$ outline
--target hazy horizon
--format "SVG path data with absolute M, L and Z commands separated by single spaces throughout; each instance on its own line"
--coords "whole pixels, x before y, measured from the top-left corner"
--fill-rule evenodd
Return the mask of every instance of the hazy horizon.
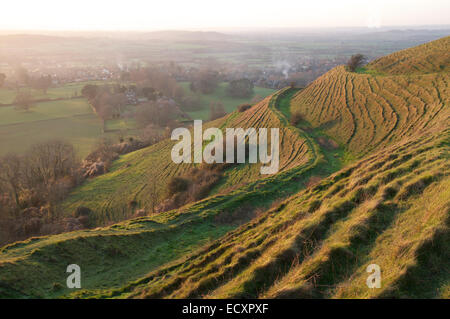
M 125 3 L 101 0 L 95 2 L 84 0 L 73 2 L 72 5 L 53 0 L 43 0 L 36 2 L 19 0 L 7 4 L 7 8 L 0 15 L 0 30 L 29 31 L 152 31 L 173 30 L 225 30 L 277 28 L 282 29 L 309 28 L 351 28 L 364 27 L 375 29 L 383 27 L 434 26 L 450 24 L 450 2 L 445 0 L 429 1 L 422 0 L 376 1 L 366 1 L 346 0 L 338 2 L 330 0 L 321 0 L 313 2 L 282 0 L 275 2 L 266 0 L 245 2 L 234 0 L 219 4 L 201 0 L 187 2 L 183 1 L 165 2 L 145 2 L 137 0 L 130 0 Z

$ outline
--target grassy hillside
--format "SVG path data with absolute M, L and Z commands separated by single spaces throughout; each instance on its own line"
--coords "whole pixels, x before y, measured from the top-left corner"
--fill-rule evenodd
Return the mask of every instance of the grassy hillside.
M 175 142 L 167 140 L 147 148 L 124 156 L 115 162 L 109 173 L 87 182 L 73 192 L 63 205 L 69 214 L 78 206 L 87 206 L 96 212 L 98 223 L 110 221 L 116 221 L 132 215 L 134 211 L 129 206 L 130 201 L 137 201 L 138 207 L 148 209 L 152 204 L 156 196 L 158 202 L 164 198 L 167 184 L 172 176 L 182 175 L 196 164 L 175 164 L 171 159 L 171 150 Z M 311 152 L 307 139 L 298 134 L 295 129 L 284 126 L 276 114 L 272 105 L 279 95 L 264 100 L 245 112 L 241 113 L 236 111 L 221 119 L 209 123 L 203 127 L 216 127 L 220 128 L 233 127 L 239 128 L 280 127 L 280 171 L 285 171 L 293 168 L 307 165 L 312 159 Z M 242 164 L 227 170 L 225 176 L 214 190 L 216 193 L 224 190 L 251 182 L 262 177 L 259 172 L 259 165 Z
M 301 192 L 261 215 L 257 218 L 186 258 L 149 274 L 140 280 L 118 290 L 95 292 L 99 297 L 190 298 L 204 297 L 211 298 L 317 298 L 418 297 L 449 297 L 449 224 L 450 199 L 449 156 L 450 130 L 427 137 L 405 141 L 375 154 L 334 174 L 317 185 Z M 383 280 L 382 289 L 367 289 L 365 282 L 367 276 L 366 267 L 374 262 L 382 268 Z
M 172 211 L 122 222 L 111 226 L 31 239 L 6 246 L 0 250 L 0 297 L 194 298 L 343 298 L 404 297 L 417 298 L 450 297 L 449 231 L 450 221 L 450 149 L 448 71 L 423 74 L 362 74 L 346 72 L 343 67 L 337 67 L 302 90 L 284 89 L 242 113 L 236 112 L 207 125 L 218 127 L 280 127 L 280 173 L 262 178 L 254 167 L 243 165 L 230 168 L 210 197 Z M 164 141 L 148 148 L 124 156 L 114 163 L 111 172 L 86 183 L 74 191 L 65 204 L 68 213 L 81 204 L 95 210 L 98 221 L 116 220 L 127 216 L 127 203 L 134 198 L 142 208 L 149 205 L 152 181 L 163 191 L 168 178 L 187 170 L 190 165 L 174 165 L 170 159 L 171 141 Z M 80 265 L 83 275 L 83 289 L 75 292 L 65 288 L 66 266 L 72 263 Z M 368 289 L 366 268 L 370 263 L 381 266 L 382 289 Z M 295 127 L 289 124 L 290 117 L 298 112 L 303 118 Z M 443 40 L 432 43 L 439 52 Z
M 367 68 L 379 72 L 396 75 L 397 74 L 420 74 L 442 72 L 448 72 L 450 69 L 450 54 L 449 50 L 450 44 L 450 36 L 421 45 L 416 47 L 403 50 L 396 52 L 385 57 L 380 58 L 370 63 Z
M 424 132 L 449 117 L 450 92 L 448 84 L 450 80 L 449 73 L 438 73 L 418 75 L 377 76 L 347 72 L 344 67 L 340 66 L 323 75 L 299 93 L 293 98 L 291 108 L 292 112 L 298 112 L 316 128 L 321 129 L 347 148 L 351 152 L 360 156 L 400 140 L 418 132 Z
M 288 178 L 286 173 L 272 177 L 270 189 L 266 183 L 258 182 L 227 195 L 213 197 L 179 210 L 129 221 L 108 227 L 34 239 L 4 247 L 0 253 L 1 296 L 38 297 L 62 296 L 71 292 L 64 288 L 64 266 L 75 261 L 82 267 L 85 278 L 83 282 L 84 290 L 75 294 L 79 297 L 362 297 L 390 296 L 403 297 L 427 297 L 448 296 L 448 219 L 450 207 L 449 151 L 450 131 L 437 131 L 429 136 L 406 140 L 351 165 L 265 211 L 256 211 L 255 207 L 269 207 L 273 199 L 281 196 L 289 184 L 306 182 L 308 173 L 300 170 L 294 178 Z M 365 288 L 365 267 L 372 263 L 379 264 L 383 272 L 383 290 L 369 290 Z M 254 220 L 244 223 L 253 216 Z

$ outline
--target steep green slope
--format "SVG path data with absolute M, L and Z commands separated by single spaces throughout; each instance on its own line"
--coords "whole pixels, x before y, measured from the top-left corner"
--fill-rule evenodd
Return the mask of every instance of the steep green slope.
M 450 261 L 448 252 L 450 199 L 449 157 L 450 129 L 427 136 L 405 141 L 377 153 L 342 170 L 313 187 L 304 190 L 204 248 L 200 251 L 167 266 L 162 267 L 133 283 L 116 290 L 84 292 L 79 296 L 166 298 L 259 298 L 358 297 L 448 297 Z M 382 289 L 368 289 L 365 283 L 367 277 L 366 266 L 377 263 L 382 269 Z
M 383 73 L 395 75 L 396 74 L 418 74 L 442 72 L 450 72 L 450 36 L 444 38 L 427 43 L 413 48 L 405 49 L 375 60 L 368 65 L 367 69 Z
M 334 69 L 322 76 L 296 95 L 293 99 L 291 108 L 294 112 L 298 112 L 316 128 L 322 129 L 353 153 L 362 155 L 398 141 L 419 131 L 424 132 L 449 116 L 450 93 L 449 88 L 449 73 L 442 73 L 406 76 L 376 76 L 347 72 L 343 66 Z
M 131 209 L 129 204 L 132 200 L 137 202 L 140 208 L 148 209 L 154 200 L 159 203 L 164 197 L 168 182 L 172 176 L 181 175 L 194 166 L 194 164 L 175 164 L 171 159 L 171 150 L 175 142 L 166 140 L 152 146 L 123 156 L 115 162 L 109 173 L 86 182 L 72 193 L 63 205 L 66 212 L 72 212 L 79 206 L 85 206 L 91 208 L 96 214 L 97 223 L 116 221 L 129 217 L 133 214 L 135 208 Z M 267 98 L 250 109 L 241 113 L 236 111 L 221 119 L 205 124 L 203 128 L 214 127 L 224 129 L 228 127 L 239 128 L 280 128 L 280 171 L 285 171 L 298 166 L 304 166 L 312 159 L 305 139 L 293 130 L 282 125 L 273 108 L 269 104 L 276 99 L 279 94 Z M 259 173 L 259 165 L 239 165 L 225 171 L 225 177 L 214 191 L 218 192 L 265 177 Z

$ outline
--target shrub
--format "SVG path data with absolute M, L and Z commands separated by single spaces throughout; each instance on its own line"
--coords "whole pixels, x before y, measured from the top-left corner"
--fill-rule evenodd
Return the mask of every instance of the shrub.
M 79 223 L 83 226 L 83 227 L 88 228 L 91 226 L 91 221 L 89 216 L 87 215 L 83 215 L 77 218 Z
M 135 208 L 138 204 L 138 202 L 134 200 L 130 200 L 128 204 L 129 207 L 131 208 Z
M 63 289 L 63 287 L 60 283 L 56 282 L 54 282 L 52 286 L 52 290 L 55 291 L 59 291 Z
M 39 232 L 43 224 L 43 220 L 40 218 L 33 218 L 25 220 L 24 221 L 22 225 L 22 234 L 26 236 L 29 236 L 39 234 Z
M 355 54 L 357 55 L 352 55 L 350 59 L 348 60 L 347 65 L 349 71 L 354 72 L 356 71 L 356 69 L 364 65 L 366 61 L 367 60 L 365 56 L 361 54 Z
M 303 119 L 303 117 L 300 113 L 296 112 L 294 113 L 293 113 L 290 119 L 290 124 L 294 126 L 298 125 Z
M 177 193 L 182 192 L 187 190 L 189 186 L 189 181 L 186 179 L 182 177 L 174 177 L 169 181 L 168 185 L 168 189 L 169 195 L 173 195 Z
M 227 168 L 229 164 L 206 164 L 204 163 L 198 167 L 193 168 L 183 176 L 173 177 L 168 184 L 168 198 L 157 207 L 155 211 L 161 212 L 177 208 L 191 202 L 200 200 L 208 196 L 213 186 L 219 181 L 223 174 L 223 170 Z
M 333 140 L 322 136 L 317 138 L 317 142 L 318 142 L 320 146 L 324 147 L 325 149 L 332 150 L 339 148 L 339 144 L 338 144 Z
M 89 216 L 93 214 L 93 211 L 89 208 L 82 206 L 80 206 L 74 211 L 73 216 L 75 218 L 77 218 L 83 216 Z

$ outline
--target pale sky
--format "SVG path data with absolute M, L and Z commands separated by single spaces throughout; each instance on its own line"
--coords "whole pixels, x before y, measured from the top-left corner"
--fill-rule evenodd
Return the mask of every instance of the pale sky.
M 450 0 L 309 0 L 305 1 L 297 0 L 168 0 L 161 1 L 146 0 L 13 0 L 2 1 L 0 13 L 0 29 L 49 30 L 144 30 L 189 29 L 240 28 L 300 27 L 333 27 L 360 26 L 375 27 L 384 26 L 450 24 Z

